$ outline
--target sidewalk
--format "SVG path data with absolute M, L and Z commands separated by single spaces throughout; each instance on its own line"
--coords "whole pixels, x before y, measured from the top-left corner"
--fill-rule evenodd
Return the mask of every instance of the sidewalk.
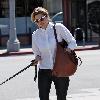
M 97 90 L 99 91 L 93 92 L 88 91 L 83 93 L 75 94 L 68 95 L 67 100 L 100 100 L 100 89 Z M 29 48 L 21 48 L 19 52 L 13 52 L 7 53 L 7 49 L 4 49 L 0 50 L 0 57 L 3 57 L 15 55 L 20 55 L 33 54 L 32 52 L 32 48 L 28 47 Z M 100 50 L 99 46 L 97 45 L 87 45 L 83 46 L 79 46 L 74 50 L 77 51 L 91 50 L 95 50 L 99 49 Z M 39 98 L 37 97 L 35 98 L 23 98 L 19 99 L 21 98 L 15 100 L 39 100 Z M 57 100 L 56 97 L 57 96 L 50 96 L 50 100 Z M 94 89 L 93 91 L 95 91 Z
M 83 93 L 81 93 L 69 95 L 67 96 L 67 100 L 100 100 L 100 89 L 98 88 L 94 88 L 90 89 L 85 89 L 81 90 L 85 92 Z M 39 100 L 39 97 L 35 97 L 37 98 L 30 98 L 16 99 L 17 100 Z M 50 96 L 50 100 L 57 100 L 56 96 Z
M 83 96 L 79 95 L 81 96 L 72 96 L 74 97 L 68 96 L 66 100 L 100 100 L 100 96 L 93 96 L 95 95 L 91 96 Z M 41 100 L 38 98 L 25 98 L 23 99 L 15 99 L 18 100 Z M 52 96 L 51 95 L 50 100 L 57 100 L 56 97 L 57 96 Z
M 19 55 L 32 54 L 33 54 L 32 49 L 32 48 L 27 47 L 29 48 L 25 47 L 27 48 L 19 48 L 21 49 L 17 52 L 7 52 L 7 49 L 4 49 L 0 50 L 0 57 L 5 56 Z M 76 46 L 78 47 L 74 50 L 77 51 L 89 50 L 93 50 L 100 49 L 98 45 L 86 45 L 84 46 Z

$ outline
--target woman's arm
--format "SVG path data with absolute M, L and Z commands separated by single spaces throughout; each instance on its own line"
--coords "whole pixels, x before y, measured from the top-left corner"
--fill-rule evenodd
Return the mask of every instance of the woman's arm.
M 67 42 L 68 46 L 69 49 L 74 50 L 77 46 L 75 38 L 74 38 L 70 32 L 63 24 L 60 23 L 56 25 L 57 34 L 60 34 L 61 38 L 65 40 Z

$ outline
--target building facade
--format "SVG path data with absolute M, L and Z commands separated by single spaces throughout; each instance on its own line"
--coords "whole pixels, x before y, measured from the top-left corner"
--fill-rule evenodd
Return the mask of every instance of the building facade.
M 87 27 L 88 29 L 87 21 L 88 23 L 87 12 L 87 4 L 89 4 L 97 0 L 19 0 L 15 0 L 15 14 L 16 32 L 17 36 L 19 41 L 20 41 L 21 45 L 30 45 L 31 43 L 31 36 L 33 31 L 36 30 L 37 26 L 33 23 L 32 24 L 30 16 L 32 12 L 35 7 L 42 6 L 49 10 L 50 16 L 52 19 L 52 16 L 59 12 L 63 12 L 64 13 L 64 17 L 63 21 L 65 26 L 69 28 L 73 35 L 74 33 L 74 29 L 78 27 L 81 27 L 85 32 L 85 38 L 88 39 L 88 32 Z M 9 6 L 11 0 L 0 0 L 0 46 L 6 46 L 7 42 L 9 38 L 9 27 L 10 29 L 9 23 L 10 25 L 9 17 L 10 13 L 9 15 L 10 4 Z M 100 1 L 100 0 L 98 0 L 96 1 Z

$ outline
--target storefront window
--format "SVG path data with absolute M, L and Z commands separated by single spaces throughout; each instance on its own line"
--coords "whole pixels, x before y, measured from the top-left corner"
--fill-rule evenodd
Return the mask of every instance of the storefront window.
M 4 18 L 9 16 L 9 0 L 0 0 L 0 18 Z
M 57 13 L 62 12 L 62 0 L 44 0 L 44 7 L 47 8 L 51 17 L 55 15 Z
M 39 6 L 42 6 L 46 8 L 46 10 L 47 8 L 50 14 L 50 16 L 52 16 L 57 13 L 62 11 L 62 0 L 20 0 L 20 3 L 19 0 L 14 0 L 16 1 L 15 5 L 16 3 L 16 16 L 19 17 L 26 16 L 30 16 L 31 12 L 32 14 L 33 9 Z
M 16 14 L 15 13 L 16 17 L 20 17 L 25 16 L 25 0 L 20 0 L 20 3 L 19 0 L 15 0 L 15 2 L 16 12 L 15 10 Z
M 71 17 L 72 21 L 72 27 L 76 28 L 79 27 L 84 28 L 82 29 L 86 30 L 86 4 L 85 0 L 72 0 L 72 5 L 71 12 L 72 10 L 71 15 L 72 13 L 72 19 Z
M 16 0 L 16 17 L 29 16 L 30 16 L 34 8 L 39 6 L 43 6 L 43 0 L 20 0 L 20 3 L 19 0 Z
M 33 9 L 39 6 L 43 6 L 43 1 L 45 0 L 26 0 L 26 4 L 27 12 L 27 16 L 30 16 L 31 12 L 32 14 Z

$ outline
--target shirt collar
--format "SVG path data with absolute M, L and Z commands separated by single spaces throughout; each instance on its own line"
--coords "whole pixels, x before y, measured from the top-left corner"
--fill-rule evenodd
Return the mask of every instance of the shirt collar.
M 51 22 L 49 22 L 46 29 L 45 29 L 40 28 L 42 32 L 43 31 L 50 29 L 52 27 L 53 27 L 54 24 Z

